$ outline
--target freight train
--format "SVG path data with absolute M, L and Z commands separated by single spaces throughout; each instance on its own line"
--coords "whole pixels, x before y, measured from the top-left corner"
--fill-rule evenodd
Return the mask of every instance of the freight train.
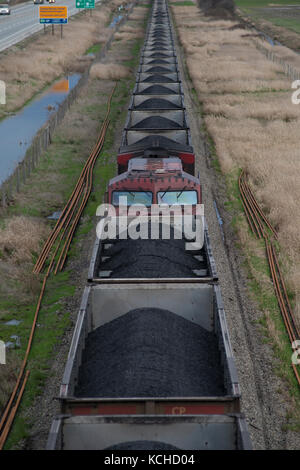
M 136 239 L 122 238 L 120 230 L 117 237 L 96 238 L 87 280 L 60 389 L 61 414 L 53 419 L 46 449 L 107 450 L 155 450 L 252 449 L 245 419 L 240 408 L 240 391 L 215 264 L 210 244 L 207 226 L 203 218 L 203 244 L 190 248 L 184 237 L 164 239 L 160 230 L 157 238 Z M 128 208 L 142 203 L 148 210 L 154 204 L 193 208 L 202 201 L 200 180 L 194 176 L 195 160 L 176 55 L 173 31 L 166 0 L 154 0 L 141 55 L 140 64 L 118 155 L 118 175 L 109 182 L 105 200 L 116 209 L 115 218 L 120 219 L 120 197 L 126 197 Z

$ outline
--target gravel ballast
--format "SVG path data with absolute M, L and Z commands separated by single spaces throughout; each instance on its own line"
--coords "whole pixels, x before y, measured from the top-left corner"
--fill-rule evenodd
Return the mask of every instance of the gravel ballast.
M 106 271 L 112 271 L 111 278 L 150 278 L 155 277 L 159 278 L 168 277 L 196 277 L 192 270 L 207 270 L 207 264 L 204 250 L 201 250 L 203 261 L 198 260 L 193 256 L 199 254 L 195 252 L 191 253 L 185 252 L 185 240 L 133 240 L 129 239 L 115 241 L 112 246 L 103 253 L 106 257 L 111 257 L 100 264 L 97 268 Z
M 146 100 L 139 105 L 134 108 L 135 109 L 181 109 L 181 107 L 165 99 L 155 98 L 154 98 Z
M 79 382 L 74 396 L 81 397 L 183 397 L 196 396 L 219 396 L 224 395 L 223 381 L 223 373 L 220 360 L 216 336 L 200 326 L 166 310 L 153 308 L 142 308 L 133 310 L 122 316 L 96 329 L 88 335 L 82 361 L 79 372 Z

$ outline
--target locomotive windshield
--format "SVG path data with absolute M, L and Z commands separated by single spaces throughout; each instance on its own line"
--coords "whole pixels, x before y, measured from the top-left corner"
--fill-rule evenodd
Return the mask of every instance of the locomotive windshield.
M 197 192 L 195 191 L 184 190 L 181 190 L 177 191 L 172 191 L 158 192 L 157 196 L 157 200 L 158 204 L 162 204 L 164 203 L 170 205 L 193 205 L 197 204 Z
M 142 204 L 146 206 L 151 206 L 153 197 L 152 192 L 132 191 L 114 191 L 112 194 L 112 204 L 115 206 L 119 206 L 120 204 L 129 206 L 133 204 Z M 121 200 L 119 199 L 122 198 Z

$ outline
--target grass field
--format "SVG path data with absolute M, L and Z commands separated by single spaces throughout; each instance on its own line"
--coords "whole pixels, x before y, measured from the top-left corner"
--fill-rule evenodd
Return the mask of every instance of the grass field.
M 279 18 L 269 18 L 269 19 L 274 25 L 281 26 L 296 32 L 296 33 L 300 33 L 300 14 L 299 17 L 297 19 Z
M 257 8 L 267 7 L 271 5 L 300 5 L 300 0 L 235 0 L 236 5 L 240 7 L 252 8 L 256 7 Z
M 235 0 L 236 5 L 244 12 L 255 19 L 268 21 L 277 26 L 280 26 L 291 30 L 300 33 L 300 0 L 270 0 L 272 1 L 264 0 Z M 297 8 L 285 8 L 291 5 L 295 6 Z

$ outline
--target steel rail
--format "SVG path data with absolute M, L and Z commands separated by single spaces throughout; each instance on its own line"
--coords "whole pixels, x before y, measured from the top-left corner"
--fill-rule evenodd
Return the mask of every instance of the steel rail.
M 278 273 L 280 281 L 284 294 L 285 301 L 287 306 L 287 310 L 288 310 L 292 320 L 294 329 L 299 339 L 300 335 L 299 329 L 293 317 L 292 310 L 289 300 L 285 284 L 282 275 L 279 265 L 278 259 L 273 245 L 271 243 L 271 245 L 273 256 Z
M 239 177 L 239 185 L 240 193 L 242 197 L 242 201 L 247 218 L 252 231 L 252 232 L 257 234 L 258 238 L 261 238 L 261 233 L 259 229 L 259 225 L 258 225 L 253 213 L 251 210 L 251 207 L 249 203 L 245 194 L 245 191 L 244 182 L 242 178 L 243 176 L 243 169 Z
M 246 181 L 246 176 L 244 171 L 243 173 L 243 177 L 244 183 L 246 187 L 248 193 L 253 205 L 265 223 L 269 228 L 272 232 L 275 238 L 278 239 L 278 236 L 276 231 L 270 222 L 267 218 L 263 211 L 259 205 L 258 202 Z
M 107 127 L 107 122 L 111 107 L 111 100 L 116 87 L 116 83 L 108 100 L 107 111 L 100 131 L 100 135 L 95 146 L 90 155 L 79 177 L 74 189 L 57 222 L 52 232 L 45 243 L 43 248 L 35 265 L 33 272 L 38 273 L 42 271 L 46 260 L 62 228 L 65 224 L 69 225 L 71 219 L 67 220 L 71 212 L 71 218 L 74 213 L 73 208 L 78 203 L 83 193 L 90 166 L 94 159 L 96 159 L 102 147 L 105 134 Z
M 40 254 L 33 271 L 35 273 L 39 273 L 43 268 L 46 259 L 52 247 L 56 240 L 61 229 L 66 222 L 69 215 L 73 208 L 76 204 L 78 199 L 79 198 L 83 188 L 85 177 L 86 172 L 88 167 L 90 156 L 83 169 L 74 189 L 57 222 L 51 234 L 47 240 Z
M 1 435 L 0 440 L 0 450 L 2 450 L 7 438 L 10 429 L 15 417 L 17 411 L 21 400 L 23 395 L 30 371 L 28 369 L 25 374 L 16 403 L 13 408 L 12 408 L 7 421 L 7 425 Z
M 55 275 L 59 269 L 61 272 L 65 263 L 70 244 L 82 213 L 86 205 L 92 189 L 92 179 L 94 166 L 96 162 L 96 158 L 94 158 L 89 169 L 88 182 L 84 196 L 80 206 L 73 222 L 70 229 L 66 240 L 62 250 L 55 270 Z M 107 121 L 106 126 L 103 131 L 103 140 L 99 152 L 100 152 L 103 146 L 104 142 L 105 134 L 109 124 L 109 121 Z
M 296 339 L 293 329 L 289 320 L 288 314 L 286 310 L 285 305 L 276 270 L 274 260 L 272 253 L 272 249 L 269 240 L 266 240 L 267 257 L 268 259 L 272 280 L 275 292 L 282 315 L 291 343 Z
M 278 239 L 277 232 L 269 221 L 260 207 L 249 186 L 246 180 L 246 175 L 243 169 L 239 176 L 238 183 L 242 202 L 245 213 L 252 232 L 259 238 L 263 238 L 265 242 L 266 252 L 271 278 L 281 315 L 293 350 L 297 349 L 294 342 L 300 337 L 299 330 L 295 320 L 288 296 L 287 291 L 277 257 L 275 248 L 270 239 L 264 224 L 269 228 L 276 239 Z M 299 386 L 300 384 L 300 377 L 296 365 L 292 363 L 292 367 Z
M 94 156 L 98 148 L 99 142 L 100 137 L 87 160 L 81 173 L 78 179 L 74 189 L 61 214 L 51 234 L 45 243 L 43 248 L 38 259 L 34 268 L 34 272 L 38 273 L 42 270 L 45 261 L 62 227 L 66 222 L 69 215 L 72 209 L 79 199 L 82 192 L 85 180 L 86 174 L 87 173 L 91 158 Z M 102 129 L 101 127 L 100 133 L 102 133 Z

